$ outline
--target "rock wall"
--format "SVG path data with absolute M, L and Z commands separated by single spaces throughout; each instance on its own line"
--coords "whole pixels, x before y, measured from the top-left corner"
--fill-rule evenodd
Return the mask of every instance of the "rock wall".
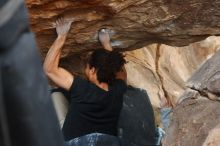
M 180 105 L 175 108 L 170 126 L 167 131 L 166 136 L 164 143 L 164 146 L 219 146 L 220 144 L 219 138 L 220 134 L 220 133 L 215 133 L 219 131 L 220 114 L 219 105 L 220 107 L 220 102 L 213 101 L 206 98 L 201 98 L 199 99 L 187 99 L 180 104 Z
M 44 55 L 56 37 L 55 26 L 55 22 L 58 17 L 63 17 L 69 20 L 74 20 L 68 39 L 63 51 L 63 56 L 71 55 L 77 52 L 83 52 L 102 47 L 97 40 L 97 32 L 99 29 L 104 27 L 109 28 L 109 32 L 112 37 L 112 45 L 116 48 L 122 50 L 127 50 L 140 48 L 152 43 L 161 43 L 176 46 L 185 46 L 191 43 L 205 38 L 210 35 L 220 35 L 220 4 L 218 0 L 156 0 L 152 1 L 148 0 L 79 0 L 72 1 L 68 0 L 26 0 L 26 3 L 29 10 L 31 27 L 34 32 L 35 32 L 39 47 L 40 47 Z
M 152 104 L 156 107 L 160 107 L 161 98 L 165 97 L 171 100 L 174 106 L 178 99 L 183 93 L 186 88 L 186 82 L 198 68 L 220 48 L 220 37 L 210 37 L 205 40 L 200 42 L 194 43 L 188 46 L 184 47 L 171 47 L 171 46 L 155 44 L 136 50 L 130 52 L 126 52 L 126 57 L 129 63 L 125 66 L 128 73 L 128 83 L 136 87 L 145 89 L 148 93 L 150 97 Z
M 164 146 L 172 146 L 176 145 L 183 146 L 218 146 L 220 145 L 219 136 L 220 136 L 219 131 L 220 114 L 219 110 L 220 102 L 220 80 L 219 76 L 220 68 L 220 64 L 219 60 L 220 56 L 220 51 L 218 51 L 197 70 L 189 80 L 187 83 L 187 90 L 185 90 L 183 95 L 180 98 L 181 102 L 179 104 L 174 110 L 171 123 L 167 131 L 167 135 L 164 142 Z

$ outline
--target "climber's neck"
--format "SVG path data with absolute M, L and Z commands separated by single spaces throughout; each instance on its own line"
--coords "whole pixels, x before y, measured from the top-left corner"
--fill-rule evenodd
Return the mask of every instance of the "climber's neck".
M 94 83 L 93 81 L 94 84 L 103 90 L 108 91 L 109 91 L 109 85 L 106 83 L 100 83 L 97 79 Z

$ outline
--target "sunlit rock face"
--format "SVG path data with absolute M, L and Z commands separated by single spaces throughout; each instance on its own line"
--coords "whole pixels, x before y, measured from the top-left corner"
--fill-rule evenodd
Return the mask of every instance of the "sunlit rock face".
M 160 107 L 160 99 L 164 97 L 169 98 L 172 102 L 174 106 L 178 99 L 183 93 L 186 88 L 186 82 L 201 65 L 217 51 L 220 47 L 220 37 L 210 37 L 205 40 L 200 42 L 194 43 L 186 47 L 170 47 L 172 46 L 154 44 L 131 52 L 126 52 L 126 57 L 129 63 L 125 66 L 128 73 L 128 83 L 136 87 L 142 88 L 146 90 L 150 97 L 152 104 L 157 107 Z
M 219 125 L 220 121 L 220 110 L 219 112 L 220 100 L 220 61 L 219 63 L 220 55 L 220 49 L 215 54 L 199 67 L 197 70 L 187 82 L 187 88 L 184 92 L 180 98 L 180 102 L 178 102 L 178 106 L 173 110 L 173 114 L 171 122 L 169 127 L 167 130 L 167 134 L 164 141 L 164 146 L 169 146 L 173 145 L 186 146 L 219 146 L 220 144 L 219 138 L 220 134 L 219 133 L 220 129 Z
M 67 41 L 63 50 L 63 55 L 66 56 L 71 55 L 77 52 L 83 52 L 102 47 L 97 40 L 97 32 L 101 27 L 109 28 L 109 32 L 112 37 L 112 46 L 121 50 L 127 50 L 140 48 L 152 43 L 161 43 L 176 46 L 185 46 L 191 43 L 205 38 L 210 35 L 220 35 L 220 4 L 218 0 L 152 0 L 154 1 L 146 0 L 67 0 L 26 0 L 26 3 L 29 10 L 30 22 L 32 30 L 35 32 L 39 47 L 44 55 L 56 37 L 55 26 L 55 22 L 58 17 L 62 17 L 73 22 Z

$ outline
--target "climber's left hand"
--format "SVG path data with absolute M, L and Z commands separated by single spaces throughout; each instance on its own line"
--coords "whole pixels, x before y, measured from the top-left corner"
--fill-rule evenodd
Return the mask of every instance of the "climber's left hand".
M 56 23 L 56 31 L 59 37 L 60 36 L 67 35 L 68 31 L 70 30 L 71 24 L 73 21 L 66 20 L 63 18 L 61 18 L 57 20 Z

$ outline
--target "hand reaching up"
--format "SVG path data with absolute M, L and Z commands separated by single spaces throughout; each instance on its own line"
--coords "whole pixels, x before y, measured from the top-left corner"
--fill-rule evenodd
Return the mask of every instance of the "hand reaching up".
M 109 51 L 113 51 L 113 49 L 111 45 L 110 38 L 109 34 L 107 29 L 101 29 L 100 31 L 99 29 L 98 36 L 99 40 L 101 43 L 104 49 Z
M 105 29 L 101 29 L 99 32 L 99 39 L 102 44 L 106 43 L 110 43 L 110 39 L 108 31 Z
M 57 20 L 56 23 L 56 31 L 58 35 L 58 36 L 67 35 L 68 32 L 71 26 L 72 21 L 68 21 L 62 18 L 61 18 Z

